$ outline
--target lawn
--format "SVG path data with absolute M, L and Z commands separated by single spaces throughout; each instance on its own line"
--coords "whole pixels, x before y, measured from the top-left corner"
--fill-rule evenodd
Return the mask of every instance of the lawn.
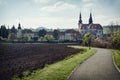
M 24 78 L 23 76 L 22 80 L 66 80 L 68 76 L 69 76 L 73 69 L 79 65 L 84 61 L 97 52 L 95 51 L 97 50 L 90 49 L 92 50 L 90 50 L 86 48 L 83 48 L 86 50 L 83 52 L 81 52 L 77 54 L 75 54 L 66 58 L 65 59 L 50 65 L 48 65 L 46 64 L 45 68 L 41 69 L 38 69 L 34 71 L 29 75 L 28 76 L 29 72 L 30 71 L 25 71 L 24 74 Z M 71 46 L 74 48 L 81 48 L 83 47 L 75 46 Z M 13 80 L 20 80 L 20 78 L 18 78 L 14 77 Z
M 120 50 L 112 50 L 114 58 L 115 63 L 119 69 L 120 71 Z

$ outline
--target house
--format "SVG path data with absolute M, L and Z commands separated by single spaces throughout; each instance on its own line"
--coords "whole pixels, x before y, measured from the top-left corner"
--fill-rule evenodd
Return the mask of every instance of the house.
M 77 41 L 80 34 L 79 33 L 79 32 L 73 29 L 67 29 L 67 30 L 59 32 L 59 40 L 62 41 L 66 41 L 64 40 L 71 41 Z

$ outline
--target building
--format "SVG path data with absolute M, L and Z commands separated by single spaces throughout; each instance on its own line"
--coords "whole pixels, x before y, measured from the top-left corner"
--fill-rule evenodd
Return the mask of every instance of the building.
M 103 35 L 104 39 L 102 40 L 109 41 L 110 41 L 110 37 L 117 34 L 119 31 L 120 33 L 120 25 L 106 25 L 108 26 L 103 26 Z
M 92 13 L 90 11 L 90 16 L 88 24 L 86 24 L 82 23 L 82 18 L 81 13 L 80 13 L 78 25 L 79 30 L 81 38 L 88 32 L 92 34 L 92 35 L 95 39 L 98 38 L 102 38 L 103 36 L 103 29 L 101 25 L 99 24 L 94 24 L 93 21 L 92 17 Z
M 73 29 L 68 29 L 64 31 L 60 31 L 59 34 L 59 40 L 62 41 L 77 41 L 79 38 L 79 34 L 80 36 L 79 32 Z
M 20 38 L 22 37 L 22 33 L 21 24 L 19 22 L 18 26 L 17 37 Z

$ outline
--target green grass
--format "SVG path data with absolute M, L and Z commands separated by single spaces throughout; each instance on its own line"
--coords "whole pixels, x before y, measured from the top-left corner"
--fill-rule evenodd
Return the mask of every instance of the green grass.
M 112 50 L 114 58 L 115 63 L 119 69 L 120 71 L 120 50 Z
M 23 77 L 22 80 L 66 80 L 68 76 L 69 76 L 71 72 L 75 67 L 79 65 L 84 61 L 97 52 L 95 51 L 97 50 L 92 50 L 92 49 L 90 50 L 86 49 L 86 51 L 81 54 L 82 53 L 79 53 L 75 55 L 73 55 L 69 57 L 65 58 L 65 59 L 53 64 L 49 65 L 48 65 L 44 68 L 43 69 L 35 70 L 31 75 Z M 82 48 L 78 46 L 73 46 L 71 47 L 78 48 Z M 14 78 L 14 80 L 19 80 L 18 78 Z

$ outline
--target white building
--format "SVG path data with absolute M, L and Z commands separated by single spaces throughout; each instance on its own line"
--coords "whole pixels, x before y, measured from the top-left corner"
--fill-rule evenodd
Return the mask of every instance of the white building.
M 81 18 L 81 12 L 80 15 L 78 24 L 78 28 L 82 38 L 87 32 L 91 33 L 94 38 L 96 39 L 97 38 L 101 38 L 99 39 L 103 38 L 103 29 L 101 25 L 99 24 L 94 24 L 92 18 L 92 14 L 90 13 L 89 23 L 87 24 L 83 24 L 82 22 L 82 18 L 81 20 L 82 16 Z

